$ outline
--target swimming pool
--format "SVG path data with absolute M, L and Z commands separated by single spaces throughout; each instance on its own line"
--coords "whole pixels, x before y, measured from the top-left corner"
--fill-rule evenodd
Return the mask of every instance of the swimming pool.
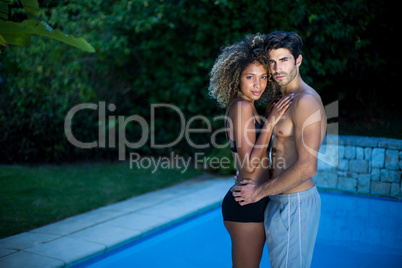
M 320 191 L 322 206 L 321 219 L 312 263 L 312 267 L 369 267 L 401 267 L 402 261 L 402 201 L 345 194 Z M 164 267 L 183 267 L 187 268 L 208 267 L 216 267 L 223 268 L 231 266 L 230 238 L 223 224 L 220 207 L 219 207 L 176 225 L 80 264 L 75 267 L 137 267 L 141 268 Z M 270 267 L 267 249 L 265 247 L 261 267 Z

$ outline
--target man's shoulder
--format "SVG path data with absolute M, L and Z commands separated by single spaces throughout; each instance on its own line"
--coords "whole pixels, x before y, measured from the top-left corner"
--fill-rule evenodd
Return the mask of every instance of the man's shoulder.
M 317 94 L 306 92 L 308 93 L 301 93 L 297 96 L 295 96 L 295 98 L 292 103 L 290 111 L 293 121 L 298 119 L 303 120 L 308 117 L 310 116 L 319 110 L 323 110 L 324 109 L 320 96 Z
M 321 98 L 317 92 L 313 91 L 311 92 L 305 92 L 297 94 L 294 99 L 293 102 L 298 108 L 306 108 L 312 105 L 314 107 L 322 107 L 323 105 L 321 99 Z

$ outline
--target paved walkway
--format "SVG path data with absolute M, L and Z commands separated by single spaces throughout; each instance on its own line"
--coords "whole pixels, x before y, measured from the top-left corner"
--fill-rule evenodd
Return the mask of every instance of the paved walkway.
M 123 245 L 151 233 L 212 208 L 218 206 L 229 188 L 233 183 L 233 178 L 214 177 L 209 175 L 205 175 L 174 186 L 128 199 L 124 201 L 110 205 L 51 224 L 23 233 L 0 240 L 0 267 L 69 267 Z

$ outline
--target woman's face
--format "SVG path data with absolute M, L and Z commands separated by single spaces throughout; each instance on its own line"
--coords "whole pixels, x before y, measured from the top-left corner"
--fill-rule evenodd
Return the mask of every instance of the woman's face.
M 262 65 L 258 63 L 253 63 L 248 65 L 242 73 L 240 79 L 240 89 L 243 94 L 243 98 L 249 101 L 254 102 L 254 100 L 258 100 L 261 96 L 265 89 L 267 85 L 268 77 L 268 73 Z

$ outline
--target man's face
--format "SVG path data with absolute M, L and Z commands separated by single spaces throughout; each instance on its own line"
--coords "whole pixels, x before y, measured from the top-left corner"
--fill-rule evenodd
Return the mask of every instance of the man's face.
M 269 51 L 268 56 L 269 56 L 270 68 L 271 73 L 274 80 L 279 86 L 285 86 L 289 84 L 295 78 L 298 73 L 298 69 L 301 63 L 301 55 L 295 60 L 293 56 L 288 49 L 280 48 L 278 49 L 274 49 Z

